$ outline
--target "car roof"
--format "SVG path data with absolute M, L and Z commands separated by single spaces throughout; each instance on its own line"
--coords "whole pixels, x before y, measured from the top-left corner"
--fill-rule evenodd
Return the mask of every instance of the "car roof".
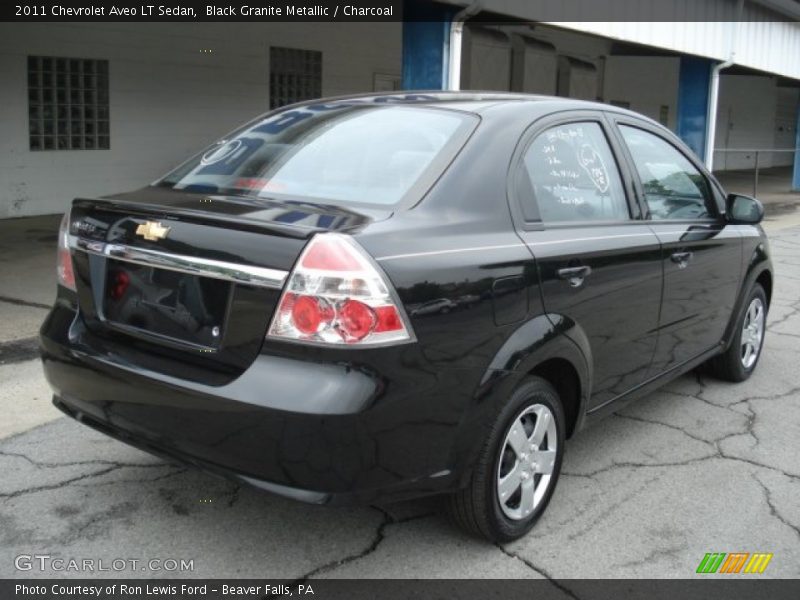
M 539 108 L 542 114 L 565 110 L 600 110 L 628 116 L 655 123 L 653 120 L 639 113 L 605 103 L 555 96 L 507 92 L 473 90 L 457 91 L 427 90 L 410 90 L 393 92 L 356 94 L 322 99 L 327 104 L 346 103 L 350 101 L 396 104 L 412 104 L 481 114 L 491 108 L 500 106 L 509 107 L 518 106 L 521 113 L 530 114 L 531 109 Z M 319 103 L 318 99 L 301 103 L 303 105 Z
M 353 94 L 321 99 L 327 104 L 346 103 L 350 101 L 368 102 L 392 104 L 405 104 L 428 105 L 471 112 L 480 112 L 487 107 L 506 102 L 526 102 L 559 99 L 563 99 L 545 96 L 505 92 L 485 91 L 452 91 L 430 90 L 411 90 L 393 92 Z M 302 102 L 309 105 L 320 100 Z

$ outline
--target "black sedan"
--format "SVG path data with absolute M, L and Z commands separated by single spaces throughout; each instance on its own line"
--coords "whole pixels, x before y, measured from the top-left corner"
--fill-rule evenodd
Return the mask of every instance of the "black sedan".
M 135 446 L 295 499 L 313 503 L 374 502 L 445 493 L 452 517 L 468 531 L 505 542 L 525 534 L 546 508 L 559 476 L 566 440 L 588 424 L 699 365 L 730 381 L 746 380 L 758 364 L 773 283 L 767 240 L 759 225 L 764 209 L 755 199 L 726 193 L 679 139 L 655 122 L 615 107 L 566 99 L 505 94 L 423 93 L 317 100 L 257 117 L 145 189 L 108 197 L 75 199 L 63 222 L 59 238 L 57 300 L 41 330 L 42 361 L 58 407 L 79 421 Z

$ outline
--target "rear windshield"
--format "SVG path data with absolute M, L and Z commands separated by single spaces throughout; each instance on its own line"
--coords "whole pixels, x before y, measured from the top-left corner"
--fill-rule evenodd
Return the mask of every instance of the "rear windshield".
M 338 204 L 393 205 L 427 187 L 441 174 L 474 127 L 475 117 L 471 114 L 448 110 L 405 105 L 345 104 L 318 104 L 281 112 L 251 123 L 220 141 L 164 177 L 158 184 L 180 190 L 210 194 L 240 194 L 254 197 L 322 200 Z

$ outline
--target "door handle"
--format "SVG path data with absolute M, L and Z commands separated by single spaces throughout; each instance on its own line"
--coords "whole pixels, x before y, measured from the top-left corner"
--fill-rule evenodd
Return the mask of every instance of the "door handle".
M 685 268 L 693 256 L 692 252 L 684 251 L 686 252 L 676 252 L 671 255 L 671 260 L 679 266 L 679 268 Z
M 587 276 L 591 274 L 591 267 L 587 266 L 580 266 L 576 267 L 570 267 L 558 269 L 557 274 L 560 279 L 567 280 L 572 287 L 579 287 Z

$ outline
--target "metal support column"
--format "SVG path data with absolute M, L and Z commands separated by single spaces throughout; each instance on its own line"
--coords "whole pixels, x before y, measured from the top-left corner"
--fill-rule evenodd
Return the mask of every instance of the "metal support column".
M 683 56 L 680 60 L 680 65 L 676 133 L 694 152 L 701 159 L 705 158 L 706 144 L 714 142 L 706 139 L 709 99 L 709 84 L 712 65 L 712 61 L 702 58 Z
M 402 90 L 442 90 L 447 88 L 448 80 L 448 72 L 450 25 L 455 8 L 451 6 L 417 0 L 404 0 L 404 20 L 402 24 Z

